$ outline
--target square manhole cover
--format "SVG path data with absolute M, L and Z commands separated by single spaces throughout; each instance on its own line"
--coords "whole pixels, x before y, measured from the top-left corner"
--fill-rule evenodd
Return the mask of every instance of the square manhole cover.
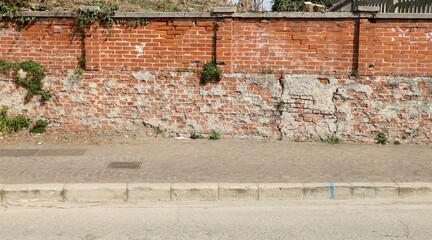
M 108 168 L 121 169 L 139 169 L 141 167 L 142 163 L 143 162 L 110 162 L 108 166 L 107 166 Z

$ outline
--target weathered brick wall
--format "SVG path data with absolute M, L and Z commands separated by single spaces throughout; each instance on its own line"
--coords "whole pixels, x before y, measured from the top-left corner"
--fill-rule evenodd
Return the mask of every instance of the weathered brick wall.
M 403 75 L 432 76 L 432 33 L 431 28 L 432 24 L 432 20 L 413 20 L 401 19 L 397 20 L 381 19 L 376 19 L 372 23 L 367 20 L 362 20 L 360 27 L 360 50 L 359 69 L 362 74 L 371 75 Z
M 50 72 L 54 72 L 65 69 L 75 69 L 77 66 L 77 57 L 81 56 L 83 47 L 82 40 L 74 22 L 69 19 L 64 20 L 60 19 L 46 19 L 43 21 L 39 21 L 31 26 L 21 31 L 17 30 L 12 23 L 3 22 L 9 26 L 0 27 L 0 59 L 12 61 L 22 61 L 32 59 L 43 65 Z
M 133 28 L 123 25 L 116 25 L 108 29 L 104 28 L 98 28 L 88 34 L 90 38 L 86 38 L 86 45 L 97 46 L 99 49 L 85 55 L 89 56 L 90 66 L 97 61 L 100 61 L 100 67 L 105 70 L 118 69 L 136 70 L 137 69 L 160 70 L 188 68 L 197 68 L 197 62 L 205 63 L 212 60 L 213 21 L 209 19 L 201 19 L 197 21 L 193 19 L 178 19 L 172 20 L 168 19 L 156 20 L 150 20 L 146 26 Z M 95 38 L 91 38 L 96 32 L 98 36 Z
M 34 60 L 45 66 L 48 72 L 45 85 L 54 92 L 55 97 L 42 106 L 35 100 L 26 105 L 22 104 L 25 90 L 18 88 L 6 77 L 0 77 L 1 105 L 8 105 L 13 114 L 23 113 L 33 117 L 49 119 L 51 130 L 71 132 L 126 132 L 145 133 L 188 136 L 192 133 L 207 134 L 213 129 L 227 137 L 261 138 L 318 139 L 336 135 L 345 141 L 374 142 L 379 132 L 387 132 L 392 141 L 426 143 L 432 142 L 432 74 L 432 20 L 382 19 L 375 20 L 347 18 L 328 19 L 198 18 L 151 18 L 146 25 L 132 28 L 122 25 L 106 26 L 95 24 L 89 28 L 83 39 L 70 18 L 60 19 L 51 18 L 42 20 L 20 32 L 12 27 L 0 29 L 0 58 L 10 60 Z M 215 57 L 225 73 L 220 83 L 199 86 L 199 73 L 193 72 Z M 75 73 L 78 63 L 77 57 L 85 54 L 87 63 L 83 76 Z M 350 76 L 357 68 L 361 79 Z
M 275 20 L 247 19 L 245 20 L 236 20 L 232 29 L 232 41 L 231 48 L 226 50 L 231 53 L 232 57 L 231 70 L 235 72 L 256 73 L 269 71 L 289 73 L 328 73 L 332 74 L 341 73 L 348 73 L 352 72 L 352 66 L 355 55 L 354 48 L 355 20 L 349 19 L 281 19 Z

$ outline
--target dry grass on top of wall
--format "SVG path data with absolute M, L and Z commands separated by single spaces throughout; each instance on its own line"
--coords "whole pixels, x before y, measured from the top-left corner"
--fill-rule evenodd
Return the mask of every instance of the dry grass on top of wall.
M 215 7 L 229 6 L 232 5 L 226 1 L 228 0 L 100 0 L 96 1 L 111 5 L 116 5 L 119 7 L 119 11 L 124 12 L 189 12 L 210 11 Z M 90 5 L 95 0 L 19 0 L 15 1 L 9 0 L 4 1 L 21 2 L 25 2 L 26 9 L 35 10 L 65 11 L 74 11 L 81 5 Z

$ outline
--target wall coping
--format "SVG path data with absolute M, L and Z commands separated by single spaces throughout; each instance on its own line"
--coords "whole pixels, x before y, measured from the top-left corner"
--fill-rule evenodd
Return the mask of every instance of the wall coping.
M 327 12 L 323 13 L 313 12 L 270 12 L 248 13 L 236 13 L 221 16 L 216 13 L 208 12 L 117 12 L 113 18 L 218 18 L 222 17 L 224 18 L 228 17 L 237 18 L 297 18 L 322 19 L 358 18 L 369 18 L 371 17 L 379 19 L 432 19 L 432 14 L 424 13 L 425 14 L 401 13 L 379 13 L 372 15 L 360 15 L 359 13 L 347 12 Z M 51 18 L 57 18 L 61 17 L 68 18 L 74 17 L 75 13 L 71 12 L 51 12 L 25 11 L 20 13 L 20 16 L 30 17 Z

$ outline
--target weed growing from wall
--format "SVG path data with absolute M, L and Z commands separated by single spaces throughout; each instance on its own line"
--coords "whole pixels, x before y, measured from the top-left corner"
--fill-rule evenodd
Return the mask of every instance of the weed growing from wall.
M 31 124 L 31 119 L 21 115 L 13 116 L 15 117 L 8 116 L 8 110 L 9 110 L 7 106 L 3 106 L 0 111 L 0 133 L 14 133 L 22 131 L 24 129 L 28 128 Z M 44 133 L 49 123 L 45 120 L 37 120 L 33 126 L 30 130 L 30 133 Z
M 200 84 L 203 85 L 204 85 L 211 82 L 219 82 L 221 78 L 222 72 L 217 66 L 215 62 L 210 62 L 205 64 L 202 71 L 201 70 Z
M 78 57 L 77 58 L 79 67 L 82 69 L 85 69 L 86 63 L 86 57 L 84 53 L 83 55 L 82 55 Z
M 45 120 L 37 120 L 33 127 L 30 129 L 30 133 L 43 133 L 47 130 L 45 128 L 48 126 L 49 122 Z
M 278 81 L 281 89 L 281 93 L 279 97 L 279 100 L 276 106 L 276 110 L 278 114 L 277 117 L 278 115 L 277 123 L 276 123 L 278 131 L 279 131 L 280 135 L 278 139 L 281 140 L 283 139 L 283 134 L 281 125 L 282 123 L 283 113 L 285 109 L 285 103 L 282 99 L 284 93 L 285 87 L 285 78 L 282 72 L 281 75 Z
M 4 75 L 10 75 L 12 72 L 12 79 L 16 85 L 27 89 L 27 93 L 24 99 L 25 104 L 26 103 L 30 102 L 33 97 L 40 94 L 42 102 L 44 102 L 52 98 L 53 94 L 49 91 L 43 89 L 43 80 L 45 77 L 45 72 L 42 66 L 32 60 L 29 60 L 19 63 L 8 62 L 0 59 L 0 73 Z
M 8 116 L 8 107 L 4 106 L 3 106 L 0 111 L 0 132 L 4 133 L 11 133 L 18 132 L 25 128 L 29 127 L 30 123 L 31 123 L 30 119 L 25 117 L 22 115 L 18 115 L 14 117 L 12 117 Z
M 145 18 L 140 18 L 142 19 L 127 19 L 117 20 L 116 22 L 121 25 L 126 27 L 128 30 L 143 26 L 147 25 L 149 21 Z
M 209 136 L 209 139 L 212 140 L 217 140 L 221 139 L 221 135 L 217 132 L 215 130 L 211 130 L 211 132 Z
M 361 77 L 359 73 L 358 69 L 355 69 L 352 73 L 352 77 L 354 77 L 356 79 L 360 79 Z
M 343 142 L 337 137 L 335 136 L 331 136 L 325 139 L 321 139 L 322 141 L 322 142 L 330 144 L 339 144 Z
M 389 143 L 389 141 L 386 133 L 382 132 L 379 132 L 377 138 L 377 142 L 380 144 L 385 145 Z
M 101 23 L 103 23 L 107 25 L 111 25 L 114 21 L 113 17 L 118 9 L 118 6 L 114 5 L 109 5 L 99 2 L 94 2 L 90 5 L 99 7 L 99 10 L 89 9 L 79 9 L 76 13 L 76 19 L 78 26 L 82 33 L 85 33 L 87 27 L 91 25 L 93 23 L 97 21 Z

